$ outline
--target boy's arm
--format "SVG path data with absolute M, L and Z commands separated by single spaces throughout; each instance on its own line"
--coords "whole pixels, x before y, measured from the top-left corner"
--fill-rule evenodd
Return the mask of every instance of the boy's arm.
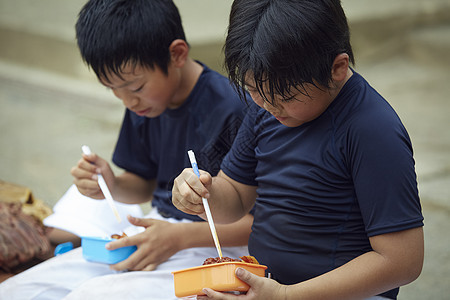
M 424 249 L 423 230 L 421 226 L 417 228 L 375 236 L 370 238 L 373 251 L 363 254 L 342 266 L 322 275 L 304 282 L 290 286 L 286 286 L 286 299 L 363 299 L 409 283 L 416 279 L 419 275 L 423 266 Z
M 113 194 L 115 200 L 123 203 L 130 204 L 139 204 L 147 202 L 151 200 L 152 194 L 156 186 L 156 180 L 147 180 L 133 173 L 129 172 L 125 172 L 120 175 L 115 177 L 114 189 Z
M 202 197 L 207 198 L 215 223 L 223 223 L 227 224 L 235 222 L 240 219 L 248 213 L 254 205 L 256 198 L 256 186 L 251 186 L 239 183 L 226 175 L 223 171 L 219 171 L 218 175 L 214 178 L 208 173 L 200 170 L 200 179 L 195 175 L 192 169 L 187 168 L 175 179 L 172 194 L 172 201 L 175 207 L 186 213 L 199 216 L 206 219 L 202 201 Z

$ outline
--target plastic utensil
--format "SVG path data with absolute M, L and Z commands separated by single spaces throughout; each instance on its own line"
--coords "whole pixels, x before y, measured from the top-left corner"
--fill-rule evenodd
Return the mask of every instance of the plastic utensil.
M 202 197 L 203 206 L 204 206 L 207 219 L 209 225 L 214 241 L 219 257 L 223 258 L 222 257 L 222 253 L 220 245 L 217 234 L 212 216 L 207 199 Z M 189 158 L 193 169 L 195 174 L 199 177 L 200 177 L 200 175 L 194 152 L 191 150 L 189 150 L 188 153 Z
M 116 218 L 119 223 L 121 222 L 121 218 L 115 205 L 114 200 L 104 179 L 102 175 L 101 174 L 97 174 L 98 178 L 98 183 L 104 195 L 107 202 L 111 208 Z M 85 155 L 89 155 L 92 153 L 89 147 L 85 145 L 82 145 L 82 150 Z

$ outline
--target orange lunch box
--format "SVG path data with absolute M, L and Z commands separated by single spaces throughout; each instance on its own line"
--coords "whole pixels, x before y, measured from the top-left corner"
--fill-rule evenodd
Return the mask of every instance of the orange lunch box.
M 235 276 L 235 271 L 239 266 L 254 274 L 259 276 L 264 277 L 267 266 L 243 262 L 231 261 L 233 262 L 226 262 L 204 265 L 172 272 L 174 279 L 175 295 L 178 297 L 185 297 L 197 295 L 205 295 L 202 291 L 203 288 L 210 288 L 216 291 L 227 292 L 233 291 L 240 292 L 248 292 L 249 286 Z

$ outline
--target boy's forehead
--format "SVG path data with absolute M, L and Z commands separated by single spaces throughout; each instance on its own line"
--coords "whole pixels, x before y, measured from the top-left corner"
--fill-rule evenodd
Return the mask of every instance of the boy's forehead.
M 308 83 L 300 83 L 294 86 L 287 82 L 282 92 L 275 86 L 270 87 L 270 81 L 267 79 L 263 79 L 259 80 L 254 78 L 252 73 L 251 75 L 247 74 L 243 83 L 244 87 L 252 89 L 257 89 L 261 93 L 274 96 L 293 96 L 300 93 L 303 94 L 307 94 L 315 90 L 321 90 L 317 85 Z
M 100 76 L 98 81 L 104 85 L 108 85 L 116 83 L 121 83 L 125 86 L 135 81 L 144 76 L 145 69 L 137 65 L 126 64 L 119 69 L 115 70 L 107 69 L 104 76 Z M 121 87 L 123 86 L 118 86 Z

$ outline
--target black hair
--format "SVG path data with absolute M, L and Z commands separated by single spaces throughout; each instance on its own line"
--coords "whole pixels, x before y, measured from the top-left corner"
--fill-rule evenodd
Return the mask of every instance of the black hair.
M 120 73 L 125 65 L 130 63 L 134 66 L 139 65 L 153 69 L 157 65 L 166 75 L 170 61 L 169 45 L 176 39 L 186 40 L 179 11 L 172 0 L 89 0 L 80 11 L 76 25 L 76 37 L 82 58 L 98 77 L 108 80 L 108 74 L 114 74 L 120 77 Z
M 318 85 L 328 88 L 331 81 L 331 70 L 333 62 L 338 54 L 345 53 L 349 54 L 349 61 L 354 65 L 354 59 L 350 41 L 350 33 L 346 17 L 339 0 L 234 0 L 231 10 L 228 31 L 224 48 L 225 60 L 225 65 L 228 75 L 242 98 L 246 98 L 245 92 L 246 76 L 250 76 L 255 82 L 258 91 L 266 101 L 273 104 L 274 94 L 279 95 L 285 99 L 289 99 L 289 92 L 293 89 L 304 92 L 304 84 L 312 84 L 318 88 Z M 268 91 L 270 99 L 265 95 L 264 90 Z

